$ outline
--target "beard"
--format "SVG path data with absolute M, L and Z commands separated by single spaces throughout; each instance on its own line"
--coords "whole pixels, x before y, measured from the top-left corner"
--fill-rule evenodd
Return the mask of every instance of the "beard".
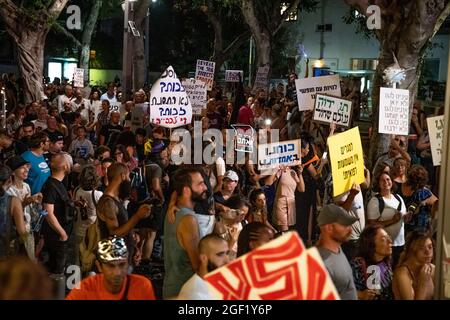
M 219 267 L 210 261 L 208 261 L 207 268 L 208 273 L 213 271 L 217 269 Z
M 119 198 L 123 200 L 129 198 L 131 193 L 131 181 L 125 180 L 124 182 L 123 180 L 119 186 L 119 192 L 118 194 Z
M 193 202 L 197 202 L 197 203 L 205 201 L 208 197 L 208 190 L 206 190 L 201 193 L 199 193 L 191 189 L 192 193 L 191 198 Z

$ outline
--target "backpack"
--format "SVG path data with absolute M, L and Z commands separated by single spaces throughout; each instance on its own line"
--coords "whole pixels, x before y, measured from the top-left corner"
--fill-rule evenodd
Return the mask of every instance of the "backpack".
M 97 220 L 91 225 L 87 229 L 84 237 L 79 246 L 79 252 L 81 271 L 84 273 L 89 272 L 94 270 L 95 263 L 96 259 L 96 255 L 95 251 L 97 244 L 101 239 L 100 230 L 98 226 L 98 216 Z M 92 199 L 95 206 L 97 205 L 93 191 L 92 195 Z
M 379 213 L 380 215 L 377 220 L 378 222 L 381 217 L 385 207 L 385 203 L 381 194 L 377 193 L 376 196 L 377 200 L 378 198 Z M 402 202 L 400 196 L 396 194 L 392 194 L 399 203 L 398 208 L 397 206 L 397 211 L 401 211 Z

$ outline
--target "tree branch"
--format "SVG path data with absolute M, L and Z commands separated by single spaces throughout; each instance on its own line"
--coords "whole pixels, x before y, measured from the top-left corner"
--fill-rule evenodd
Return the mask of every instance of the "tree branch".
M 82 46 L 81 42 L 77 39 L 69 32 L 64 28 L 56 22 L 52 24 L 52 26 L 53 30 L 60 33 L 68 38 L 80 49 L 82 48 Z
M 348 5 L 354 8 L 361 14 L 365 16 L 366 16 L 367 8 L 370 6 L 369 1 L 370 0 L 344 0 Z
M 261 30 L 261 25 L 260 25 L 258 20 L 256 17 L 255 9 L 253 0 L 242 0 L 242 4 L 241 9 L 243 15 L 251 31 L 252 35 L 256 38 L 262 33 Z
M 245 32 L 236 37 L 228 46 L 223 52 L 224 61 L 225 60 L 227 60 L 234 52 L 236 50 L 249 40 L 251 34 L 250 31 L 245 31 Z
M 48 10 L 48 11 L 51 16 L 55 18 L 59 16 L 59 15 L 66 5 L 68 1 L 69 0 L 55 0 L 51 5 Z
M 433 31 L 432 35 L 430 39 L 432 39 L 436 34 L 439 30 L 442 25 L 450 14 L 450 2 L 447 2 L 446 6 L 442 12 L 441 13 L 437 21 Z
M 18 18 L 18 9 L 16 5 L 10 0 L 0 0 L 0 14 L 5 25 L 13 34 L 14 37 L 18 37 L 14 27 L 15 24 L 17 24 Z
M 102 6 L 102 1 L 104 0 L 95 0 L 94 3 L 88 18 L 83 29 L 82 38 L 80 45 L 85 44 L 90 44 L 91 42 L 92 34 L 94 30 L 99 14 L 99 12 Z M 77 39 L 73 39 L 71 40 L 75 40 Z
M 298 9 L 299 3 L 300 5 L 300 0 L 294 0 L 291 4 L 283 13 L 279 18 L 276 25 L 275 24 L 275 29 L 273 33 L 272 34 L 273 37 L 278 31 L 289 16 L 291 13 Z

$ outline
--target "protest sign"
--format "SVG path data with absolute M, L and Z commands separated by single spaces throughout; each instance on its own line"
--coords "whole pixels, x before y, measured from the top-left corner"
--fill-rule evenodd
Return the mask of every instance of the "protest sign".
M 206 84 L 202 81 L 194 79 L 186 79 L 182 81 L 183 88 L 184 87 L 189 98 L 191 103 L 193 115 L 201 115 L 202 109 L 206 109 L 207 93 Z
M 333 185 L 333 196 L 338 196 L 352 188 L 353 183 L 360 184 L 365 181 L 364 172 L 364 160 L 359 128 L 355 127 L 342 133 L 331 136 L 327 140 L 331 162 Z
M 84 88 L 84 69 L 79 68 L 75 68 L 74 72 L 73 81 L 74 87 Z
M 255 79 L 254 85 L 253 88 L 253 92 L 255 92 L 259 89 L 263 89 L 267 91 L 268 87 L 268 80 L 269 66 L 266 66 L 262 67 L 258 67 L 257 73 Z
M 329 123 L 333 122 L 337 125 L 348 127 L 350 123 L 350 120 L 352 112 L 352 101 L 336 97 L 321 94 L 317 94 L 316 96 L 314 112 L 314 120 L 321 122 Z
M 254 129 L 250 126 L 246 125 L 235 124 L 230 126 L 235 130 L 235 151 L 250 153 L 254 152 L 253 151 L 254 137 Z
M 338 97 L 341 97 L 341 92 L 339 75 L 331 75 L 329 76 L 325 76 L 309 78 L 299 79 L 295 80 L 299 110 L 301 111 L 312 110 L 314 109 L 316 94 L 326 94 Z
M 189 124 L 192 122 L 192 109 L 190 101 L 185 90 L 172 67 L 173 66 L 169 66 L 157 81 L 153 84 L 150 96 L 150 120 L 152 124 L 168 128 L 174 128 Z
M 409 131 L 409 90 L 386 88 L 381 87 L 380 90 L 379 119 L 379 125 L 378 132 L 380 133 L 398 135 L 408 135 Z
M 206 85 L 208 91 L 212 89 L 214 80 L 215 64 L 215 62 L 208 61 L 204 60 L 197 60 L 195 79 L 197 79 L 203 81 Z
M 306 249 L 298 234 L 294 232 L 289 232 L 278 238 L 269 242 L 242 256 L 227 265 L 215 270 L 204 277 L 211 297 L 217 300 L 339 300 L 339 296 L 316 248 Z
M 442 143 L 444 131 L 444 116 L 437 116 L 433 117 L 427 118 L 427 123 L 430 141 L 431 149 L 433 164 L 435 166 L 441 166 Z
M 228 82 L 243 82 L 243 71 L 241 70 L 226 70 L 225 73 L 225 81 Z
M 277 168 L 281 165 L 288 166 L 293 166 L 301 164 L 301 140 L 300 139 L 296 140 L 292 140 L 258 145 L 258 169 L 263 170 L 273 168 Z

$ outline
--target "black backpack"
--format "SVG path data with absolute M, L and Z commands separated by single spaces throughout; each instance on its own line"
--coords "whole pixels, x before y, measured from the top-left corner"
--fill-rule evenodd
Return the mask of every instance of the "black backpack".
M 379 211 L 380 216 L 379 216 L 377 220 L 378 222 L 381 217 L 385 207 L 385 203 L 383 198 L 380 193 L 376 194 L 376 198 L 378 199 Z M 398 208 L 397 206 L 397 211 L 399 211 L 401 210 L 402 202 L 400 196 L 396 194 L 392 194 L 399 203 Z

